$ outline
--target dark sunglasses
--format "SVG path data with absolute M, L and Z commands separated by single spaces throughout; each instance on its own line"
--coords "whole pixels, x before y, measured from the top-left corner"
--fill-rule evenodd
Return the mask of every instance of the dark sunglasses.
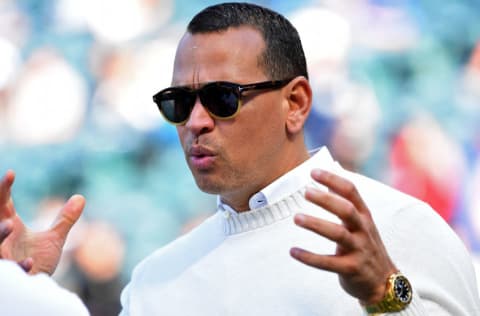
M 167 88 L 154 95 L 153 99 L 160 111 L 167 121 L 173 124 L 178 125 L 185 123 L 188 119 L 195 104 L 198 95 L 201 103 L 212 116 L 217 119 L 228 119 L 233 117 L 238 113 L 241 106 L 241 96 L 244 91 L 255 90 L 268 90 L 277 89 L 283 87 L 294 78 L 280 80 L 259 82 L 244 85 L 222 81 L 208 83 L 198 89 L 194 89 L 184 86 Z

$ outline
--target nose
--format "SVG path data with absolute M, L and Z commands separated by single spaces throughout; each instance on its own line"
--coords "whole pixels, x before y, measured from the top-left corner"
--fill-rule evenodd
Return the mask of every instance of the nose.
M 208 132 L 212 130 L 215 124 L 215 120 L 201 103 L 199 97 L 197 96 L 196 100 L 188 120 L 185 124 L 185 127 L 189 130 L 195 135 L 199 135 Z

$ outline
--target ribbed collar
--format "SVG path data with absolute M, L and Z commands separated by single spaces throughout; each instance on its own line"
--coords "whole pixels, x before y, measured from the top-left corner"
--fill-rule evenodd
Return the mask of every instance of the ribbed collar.
M 336 164 L 326 147 L 312 151 L 309 159 L 279 178 L 263 189 L 252 196 L 249 201 L 250 210 L 239 213 L 229 206 L 221 201 L 219 196 L 217 202 L 218 210 L 222 213 L 225 220 L 225 234 L 235 234 L 251 230 L 268 225 L 290 216 L 294 209 L 298 209 L 300 201 L 303 200 L 304 193 L 306 186 L 310 184 L 314 185 L 313 181 L 310 176 L 310 171 L 315 168 L 320 168 L 326 170 L 332 170 Z
M 295 209 L 298 209 L 303 201 L 304 191 L 297 191 L 274 204 L 265 206 L 260 208 L 239 213 L 231 210 L 222 209 L 220 206 L 219 209 L 222 213 L 224 217 L 224 231 L 226 235 L 231 235 L 249 231 L 269 225 L 293 215 Z

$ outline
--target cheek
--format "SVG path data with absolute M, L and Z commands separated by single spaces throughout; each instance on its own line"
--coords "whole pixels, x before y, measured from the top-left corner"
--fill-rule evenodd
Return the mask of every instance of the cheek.
M 265 146 L 269 146 L 273 142 L 275 143 L 279 141 L 284 137 L 285 129 L 285 118 L 280 108 L 280 104 L 276 107 L 270 107 L 270 110 L 266 107 L 257 113 L 252 120 L 252 127 L 251 134 L 250 138 L 256 137 L 261 139 L 257 140 Z
M 183 148 L 185 148 L 186 137 L 185 128 L 186 127 L 178 126 L 176 128 L 177 132 L 177 136 L 182 147 Z
M 242 128 L 236 129 L 225 138 L 226 143 L 230 148 L 232 155 L 230 158 L 234 161 L 240 161 L 244 164 L 256 165 L 263 156 L 267 155 L 278 147 L 285 137 L 285 129 L 280 111 L 271 112 L 269 111 L 252 111 L 248 115 L 242 116 L 236 123 Z M 256 105 L 261 107 L 261 104 Z

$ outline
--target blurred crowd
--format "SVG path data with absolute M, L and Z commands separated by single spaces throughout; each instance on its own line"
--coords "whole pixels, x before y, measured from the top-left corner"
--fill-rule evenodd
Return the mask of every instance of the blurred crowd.
M 202 8 L 219 1 L 195 0 L 101 0 L 1 0 L 0 5 L 0 173 L 12 167 L 17 175 L 13 193 L 18 212 L 37 229 L 47 226 L 65 200 L 73 193 L 82 193 L 87 199 L 85 215 L 71 236 L 55 278 L 83 298 L 93 315 L 117 315 L 119 294 L 136 263 L 156 248 L 182 234 L 215 210 L 215 198 L 197 190 L 184 161 L 174 128 L 164 122 L 150 97 L 170 83 L 176 44 L 191 17 Z M 314 95 L 313 109 L 306 128 L 309 148 L 328 145 L 337 160 L 344 166 L 382 181 L 429 202 L 458 233 L 475 257 L 480 257 L 480 0 L 437 1 L 327 0 L 307 1 L 267 0 L 254 2 L 274 9 L 289 17 L 299 31 L 306 52 Z

